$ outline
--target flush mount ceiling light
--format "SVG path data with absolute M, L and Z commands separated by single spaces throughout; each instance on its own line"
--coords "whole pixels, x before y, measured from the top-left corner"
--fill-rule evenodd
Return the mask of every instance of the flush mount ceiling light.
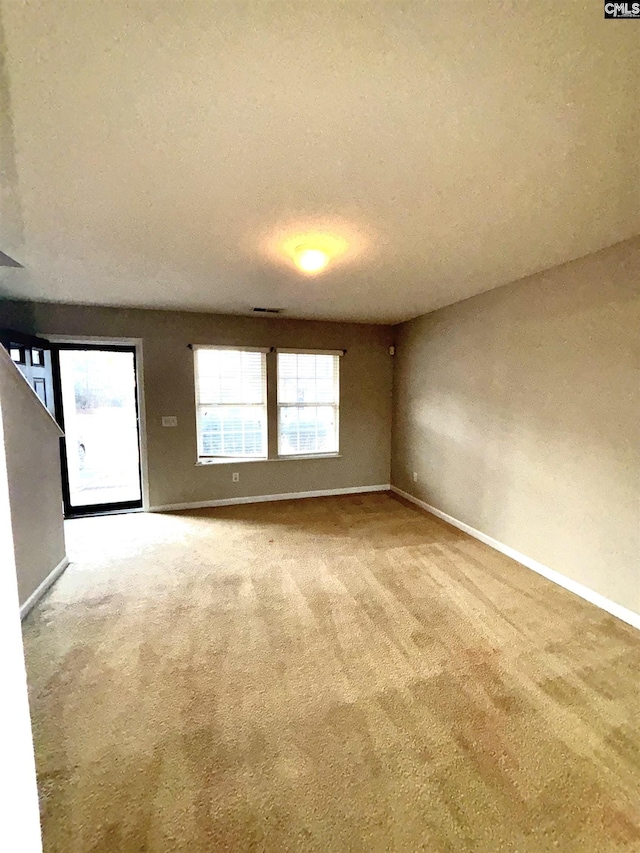
M 338 217 L 317 219 L 301 219 L 282 222 L 272 226 L 259 243 L 260 251 L 277 267 L 286 266 L 298 275 L 308 279 L 322 279 L 325 275 L 330 276 L 340 268 L 360 263 L 365 255 L 371 257 L 373 237 L 371 232 L 360 224 Z M 251 250 L 255 250 L 255 244 L 251 237 Z
M 282 239 L 277 249 L 278 254 L 287 258 L 298 271 L 308 276 L 313 276 L 323 272 L 334 262 L 343 257 L 349 248 L 349 242 L 343 237 L 335 233 L 320 230 L 316 231 L 295 232 Z
M 294 261 L 299 270 L 307 274 L 315 274 L 320 272 L 328 265 L 330 258 L 328 253 L 322 249 L 301 245 L 296 248 L 294 256 Z

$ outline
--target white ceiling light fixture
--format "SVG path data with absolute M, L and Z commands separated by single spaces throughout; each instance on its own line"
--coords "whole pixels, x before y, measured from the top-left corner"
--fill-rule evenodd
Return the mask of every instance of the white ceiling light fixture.
M 307 274 L 314 275 L 319 273 L 327 267 L 330 259 L 328 252 L 318 248 L 301 245 L 296 248 L 294 255 L 294 261 L 299 270 Z
M 351 225 L 350 229 L 341 222 L 307 225 L 300 223 L 275 228 L 263 245 L 271 258 L 278 264 L 285 262 L 298 272 L 306 277 L 314 277 L 331 270 L 335 265 L 352 260 L 361 253 L 364 242 Z M 340 231 L 346 231 L 349 236 L 344 236 Z

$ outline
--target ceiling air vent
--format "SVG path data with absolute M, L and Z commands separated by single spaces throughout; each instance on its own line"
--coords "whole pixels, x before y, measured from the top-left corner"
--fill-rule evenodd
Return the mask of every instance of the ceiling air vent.
M 0 250 L 0 267 L 5 267 L 22 268 L 22 264 L 16 261 Z
M 277 308 L 258 307 L 254 307 L 251 309 L 253 313 L 258 313 L 276 315 L 281 313 L 283 309 Z

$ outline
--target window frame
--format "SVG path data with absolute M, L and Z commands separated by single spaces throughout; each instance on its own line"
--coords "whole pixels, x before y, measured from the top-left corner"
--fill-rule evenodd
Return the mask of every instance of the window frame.
M 270 348 L 266 348 L 242 346 L 198 345 L 191 345 L 193 354 L 195 405 L 197 464 L 210 464 L 218 462 L 253 462 L 265 461 L 269 459 L 269 420 L 268 387 L 267 375 L 268 371 L 267 358 Z M 198 354 L 199 350 L 212 350 L 234 352 L 261 353 L 262 393 L 262 403 L 204 403 L 200 401 L 200 387 Z M 241 408 L 261 410 L 262 414 L 261 419 L 263 451 L 262 455 L 214 454 L 203 454 L 203 434 L 201 427 L 200 409 L 213 407 L 220 408 Z
M 341 358 L 344 354 L 344 350 L 309 350 L 294 348 L 277 348 L 276 353 L 276 406 L 277 410 L 276 419 L 277 458 L 282 460 L 329 457 L 336 457 L 340 455 L 340 434 Z M 280 396 L 279 355 L 297 355 L 331 356 L 335 359 L 334 372 L 335 402 L 331 403 L 315 401 L 305 402 L 280 402 Z M 283 453 L 282 448 L 281 423 L 281 413 L 283 409 L 290 408 L 320 408 L 332 408 L 334 412 L 335 447 L 331 450 L 321 450 L 314 452 L 303 450 L 296 453 Z

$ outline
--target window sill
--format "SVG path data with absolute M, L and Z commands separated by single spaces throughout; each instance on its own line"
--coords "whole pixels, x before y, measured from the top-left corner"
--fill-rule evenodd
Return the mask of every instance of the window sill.
M 242 457 L 238 458 L 224 457 L 220 457 L 208 459 L 199 459 L 195 464 L 196 467 L 207 467 L 213 465 L 220 465 L 252 463 L 279 462 L 288 461 L 341 458 L 343 454 L 337 453 L 325 453 L 321 454 L 291 455 L 266 458 L 248 458 Z

